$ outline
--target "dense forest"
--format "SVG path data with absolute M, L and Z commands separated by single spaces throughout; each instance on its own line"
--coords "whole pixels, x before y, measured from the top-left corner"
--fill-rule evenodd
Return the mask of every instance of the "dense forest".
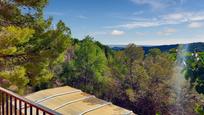
M 56 27 L 52 27 L 52 18 L 45 19 L 43 16 L 43 9 L 47 4 L 48 0 L 1 0 L 0 3 L 0 86 L 11 90 L 21 95 L 27 94 L 33 92 L 43 89 L 60 86 L 67 85 L 78 88 L 88 93 L 95 95 L 100 98 L 111 102 L 117 105 L 131 110 L 138 114 L 145 115 L 151 115 L 186 114 L 184 115 L 204 114 L 204 101 L 203 97 L 204 91 L 204 53 L 199 51 L 191 52 L 186 51 L 180 55 L 181 51 L 178 49 L 184 49 L 185 46 L 181 45 L 177 47 L 164 52 L 157 48 L 149 49 L 146 54 L 144 49 L 134 44 L 129 44 L 124 50 L 116 51 L 96 41 L 90 36 L 86 36 L 82 41 L 72 37 L 71 29 L 64 24 L 61 20 L 56 25 Z M 180 90 L 175 90 L 174 86 L 178 81 L 178 77 L 185 80 Z M 185 63 L 179 61 L 178 57 L 185 58 Z M 179 64 L 183 65 L 181 69 L 176 68 Z M 178 94 L 182 98 L 178 100 Z

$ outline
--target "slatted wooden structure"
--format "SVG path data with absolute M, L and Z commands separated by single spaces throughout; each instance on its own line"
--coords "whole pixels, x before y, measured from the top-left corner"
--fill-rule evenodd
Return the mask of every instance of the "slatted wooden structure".
M 120 107 L 116 106 L 109 102 L 99 99 L 92 95 L 85 93 L 80 90 L 68 86 L 64 86 L 66 87 L 63 87 L 48 89 L 33 93 L 24 97 L 35 102 L 36 103 L 46 107 L 64 115 L 131 115 L 135 114 L 133 112 Z

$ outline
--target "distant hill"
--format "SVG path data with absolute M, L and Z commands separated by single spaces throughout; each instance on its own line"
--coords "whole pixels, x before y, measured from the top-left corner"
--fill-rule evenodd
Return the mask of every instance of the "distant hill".
M 180 45 L 178 44 L 174 44 L 172 45 L 167 45 L 153 46 L 140 46 L 143 47 L 143 48 L 146 54 L 148 52 L 149 50 L 150 49 L 154 48 L 158 48 L 163 52 L 168 51 L 173 48 L 176 48 Z M 204 43 L 200 42 L 196 43 L 184 44 L 182 45 L 188 45 L 190 53 L 191 52 L 192 52 L 196 50 L 197 51 L 204 52 Z M 128 46 L 126 45 L 109 45 L 109 47 L 110 47 L 114 50 L 118 51 L 123 50 Z

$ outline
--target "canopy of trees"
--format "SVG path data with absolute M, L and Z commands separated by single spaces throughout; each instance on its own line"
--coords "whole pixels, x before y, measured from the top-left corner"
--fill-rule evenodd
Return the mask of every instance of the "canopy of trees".
M 1 22 L 0 29 L 0 81 L 2 86 L 10 87 L 11 88 L 22 94 L 25 89 L 27 85 L 34 87 L 50 81 L 54 75 L 53 71 L 53 67 L 63 62 L 64 55 L 70 43 L 70 30 L 60 21 L 57 25 L 56 29 L 51 29 L 51 20 L 49 19 L 47 20 L 43 19 L 42 8 L 46 5 L 47 1 L 45 0 L 34 1 L 20 0 L 14 0 L 10 1 L 0 1 L 0 11 L 1 13 L 0 18 Z M 31 13 L 27 13 L 23 12 L 26 8 Z
M 131 43 L 123 50 L 119 51 L 115 51 L 97 41 L 94 41 L 92 37 L 87 36 L 82 40 L 72 38 L 71 31 L 61 20 L 57 23 L 55 28 L 52 28 L 52 18 L 45 19 L 43 16 L 43 8 L 47 5 L 48 1 L 46 0 L 0 0 L 0 86 L 8 88 L 20 94 L 25 94 L 31 91 L 36 91 L 45 88 L 65 85 L 69 85 L 95 95 L 100 98 L 110 101 L 115 104 L 131 110 L 138 114 L 145 115 L 149 115 L 162 114 L 166 115 L 173 114 L 203 114 L 203 107 L 204 103 L 203 99 L 204 87 L 204 68 L 203 53 L 198 54 L 200 57 L 187 54 L 187 61 L 185 68 L 181 72 L 185 73 L 186 80 L 190 82 L 190 87 L 184 88 L 186 94 L 184 95 L 186 100 L 181 104 L 185 109 L 185 113 L 176 112 L 180 106 L 176 102 L 176 93 L 172 89 L 172 76 L 174 75 L 174 71 L 177 49 L 175 48 L 163 53 L 161 50 L 156 48 L 150 49 L 148 53 L 144 53 L 143 48 Z

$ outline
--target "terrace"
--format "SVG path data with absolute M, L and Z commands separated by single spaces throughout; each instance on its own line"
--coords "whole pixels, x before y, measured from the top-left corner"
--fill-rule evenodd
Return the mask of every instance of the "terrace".
M 94 114 L 101 115 L 113 115 L 111 114 L 118 115 L 131 115 L 135 114 L 133 112 L 120 107 L 116 106 L 109 102 L 99 99 L 92 95 L 90 95 L 79 90 L 71 87 L 66 86 L 64 87 L 55 88 L 44 90 L 30 94 L 24 97 L 22 97 L 10 91 L 0 87 L 0 96 L 1 100 L 0 107 L 0 115 L 53 115 L 62 115 L 60 114 L 67 115 L 96 115 Z

